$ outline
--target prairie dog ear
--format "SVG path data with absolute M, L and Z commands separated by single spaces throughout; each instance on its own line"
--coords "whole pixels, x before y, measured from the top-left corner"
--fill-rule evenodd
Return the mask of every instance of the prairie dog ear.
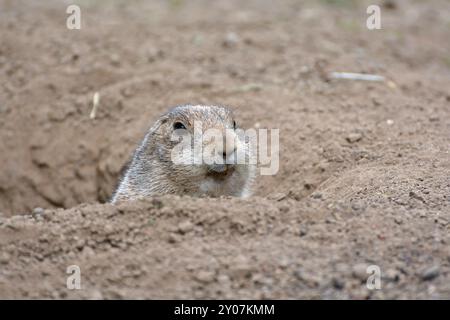
M 168 121 L 168 116 L 162 116 L 161 118 L 157 119 L 151 128 L 147 132 L 139 147 L 136 150 L 135 157 L 138 158 L 144 155 L 144 156 L 152 153 L 155 146 L 159 144 L 164 136 L 164 126 Z
M 150 129 L 148 133 L 151 135 L 156 132 L 159 131 L 160 131 L 161 126 L 162 126 L 168 122 L 168 117 L 166 116 L 162 116 L 164 117 L 159 118 Z

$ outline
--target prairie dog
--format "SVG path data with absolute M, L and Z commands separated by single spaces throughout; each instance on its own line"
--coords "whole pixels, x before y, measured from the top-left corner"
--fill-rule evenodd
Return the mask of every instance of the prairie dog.
M 237 134 L 237 124 L 230 109 L 225 107 L 197 105 L 182 105 L 174 108 L 160 117 L 148 131 L 144 138 L 134 153 L 132 160 L 111 200 L 112 203 L 156 195 L 171 194 L 214 197 L 225 196 L 248 197 L 251 193 L 251 189 L 256 171 L 256 164 L 250 163 L 254 153 L 248 139 Z M 212 131 L 221 134 L 222 143 L 215 143 L 216 148 L 211 149 L 211 139 L 206 139 L 206 134 Z M 187 148 L 188 154 L 179 151 L 181 138 L 191 138 L 192 144 Z M 201 146 L 201 155 L 193 146 Z M 197 160 L 193 161 L 193 155 L 200 156 Z M 202 134 L 197 134 L 200 125 Z M 222 158 L 223 164 L 216 160 Z M 204 151 L 212 150 L 211 154 Z

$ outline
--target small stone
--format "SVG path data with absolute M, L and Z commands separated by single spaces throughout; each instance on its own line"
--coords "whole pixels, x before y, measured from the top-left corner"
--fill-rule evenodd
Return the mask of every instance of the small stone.
M 307 66 L 305 65 L 301 67 L 299 71 L 300 74 L 306 74 L 310 72 L 312 70 Z
M 383 275 L 383 279 L 390 282 L 398 282 L 400 278 L 399 273 L 396 269 L 388 269 Z
M 196 34 L 192 39 L 192 43 L 195 45 L 201 45 L 204 41 L 204 37 L 202 35 L 198 34 Z
M 233 271 L 234 275 L 238 277 L 238 278 L 242 278 L 246 277 L 251 274 L 252 268 L 253 270 L 252 266 L 249 261 L 246 257 L 242 255 L 238 255 L 231 261 L 230 262 L 230 266 Z
M 164 53 L 161 49 L 155 48 L 148 48 L 150 49 L 146 50 L 147 61 L 151 63 L 155 61 L 164 57 Z
M 306 236 L 308 232 L 308 228 L 307 226 L 302 224 L 301 226 L 300 224 L 299 232 L 299 236 L 302 237 Z
M 178 242 L 180 241 L 180 237 L 176 234 L 173 233 L 169 234 L 168 241 L 168 242 L 173 244 Z
M 354 201 L 356 202 L 352 202 L 351 207 L 354 211 L 359 211 L 364 209 L 368 206 L 364 203 L 366 202 L 360 201 Z
M 277 193 L 273 195 L 270 195 L 269 198 L 270 200 L 281 201 L 285 199 L 288 195 L 285 193 Z
M 7 264 L 9 262 L 10 258 L 11 258 L 9 254 L 5 252 L 3 252 L 0 256 L 0 264 Z
M 420 201 L 424 203 L 425 203 L 425 200 L 419 195 L 412 191 L 410 191 L 409 194 L 410 197 Z
M 436 122 L 440 120 L 440 117 L 436 115 L 433 115 L 429 116 L 429 121 L 432 122 Z
M 318 199 L 322 199 L 322 197 L 323 197 L 321 193 L 316 192 L 311 195 L 313 197 L 311 198 Z
M 396 89 L 397 87 L 396 83 L 392 81 L 388 81 L 387 83 L 388 87 L 392 89 Z
M 424 281 L 428 281 L 433 279 L 439 276 L 440 272 L 440 269 L 438 265 L 434 265 L 424 270 L 421 274 L 421 279 Z
M 373 97 L 372 100 L 374 106 L 380 106 L 381 104 L 380 100 L 375 97 Z
M 41 216 L 43 215 L 44 211 L 45 210 L 39 207 L 38 207 L 34 209 L 33 208 L 32 214 L 34 217 Z
M 190 221 L 183 221 L 185 222 L 181 222 L 178 226 L 178 231 L 183 234 L 185 234 L 193 230 L 194 226 Z
M 88 294 L 89 294 L 89 299 L 94 300 L 99 300 L 103 299 L 103 296 L 100 290 L 94 289 L 92 290 L 90 290 Z
M 306 272 L 301 268 L 300 268 L 295 271 L 294 272 L 294 276 L 299 280 L 304 283 L 309 287 L 312 288 L 317 287 L 320 285 L 321 281 L 320 277 L 317 275 L 307 272 Z
M 356 278 L 363 281 L 367 279 L 369 275 L 367 273 L 367 265 L 363 263 L 361 263 L 353 266 L 352 271 L 352 275 Z
M 125 97 L 128 98 L 132 97 L 134 93 L 133 94 L 133 90 L 129 87 L 125 87 L 125 88 L 121 90 L 121 94 Z
M 196 280 L 197 280 L 204 283 L 209 283 L 215 280 L 215 273 L 211 271 L 201 270 L 195 276 Z
M 104 225 L 104 229 L 103 229 L 105 234 L 113 234 L 114 232 L 114 226 L 113 228 L 112 224 L 108 223 Z M 133 227 L 133 226 L 129 224 L 128 226 L 132 231 Z
M 223 46 L 227 47 L 231 47 L 235 46 L 239 42 L 239 38 L 236 33 L 232 32 L 228 32 L 230 33 L 227 33 L 223 42 Z
M 360 141 L 362 139 L 362 135 L 359 133 L 350 133 L 346 138 L 346 140 L 350 143 L 352 143 Z
M 388 124 L 389 126 L 394 124 L 394 120 L 390 119 L 387 119 L 386 122 L 387 126 Z
M 228 275 L 222 274 L 218 276 L 217 279 L 218 282 L 223 285 L 226 284 L 230 283 L 230 279 Z
M 17 222 L 10 220 L 10 222 L 5 224 L 5 227 L 10 229 L 14 231 L 16 231 L 20 230 L 20 227 Z
M 285 268 L 287 268 L 289 266 L 290 262 L 287 258 L 281 258 L 279 261 L 279 266 L 284 269 Z
M 118 54 L 114 54 L 114 53 L 110 55 L 110 60 L 112 65 L 115 66 L 119 66 L 120 64 L 120 60 L 121 62 L 120 56 Z

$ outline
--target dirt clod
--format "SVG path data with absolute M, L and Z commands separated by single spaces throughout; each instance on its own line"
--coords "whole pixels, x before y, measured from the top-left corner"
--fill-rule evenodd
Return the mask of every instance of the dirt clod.
M 440 273 L 440 269 L 438 265 L 434 265 L 424 270 L 421 274 L 421 276 L 422 280 L 427 281 L 433 280 L 434 278 L 438 277 Z

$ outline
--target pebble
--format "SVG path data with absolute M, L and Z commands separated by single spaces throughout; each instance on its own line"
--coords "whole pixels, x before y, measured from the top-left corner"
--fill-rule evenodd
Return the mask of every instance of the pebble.
M 121 61 L 121 59 L 119 55 L 117 54 L 111 54 L 110 57 L 111 64 L 114 66 L 119 66 Z
M 302 237 L 306 236 L 308 233 L 308 227 L 306 225 L 302 224 L 301 223 L 299 230 L 299 236 Z
M 43 212 L 44 214 L 44 209 L 43 209 L 39 207 L 35 208 L 34 208 L 32 212 L 32 214 L 34 217 L 41 216 L 42 216 Z
M 285 268 L 289 266 L 290 262 L 287 258 L 281 258 L 279 261 L 279 266 L 284 269 Z
M 230 283 L 230 279 L 228 275 L 222 274 L 217 277 L 217 281 L 222 285 L 228 284 Z
M 353 266 L 352 271 L 352 275 L 356 278 L 360 280 L 367 280 L 369 276 L 369 275 L 367 272 L 367 265 L 363 263 L 361 263 Z
M 90 247 L 89 246 L 85 246 L 82 251 L 82 256 L 86 257 L 90 257 L 95 255 L 95 251 Z
M 173 233 L 169 234 L 168 241 L 168 242 L 173 244 L 178 242 L 180 241 L 180 237 L 176 234 Z
M 323 197 L 323 195 L 322 194 L 318 192 L 314 192 L 311 196 L 313 197 L 311 198 L 318 199 L 322 199 Z
M 285 199 L 288 195 L 285 193 L 275 193 L 274 195 L 270 195 L 269 198 L 269 199 L 277 201 L 281 201 Z
M 94 300 L 99 300 L 103 299 L 103 296 L 100 290 L 94 289 L 92 290 L 90 290 L 88 294 L 89 296 L 88 300 L 89 299 Z
M 435 122 L 440 120 L 439 116 L 433 115 L 429 117 L 429 121 L 431 122 Z
M 356 201 L 351 204 L 351 208 L 355 211 L 359 211 L 365 209 L 367 206 L 365 202 L 361 201 Z
M 359 133 L 350 133 L 346 138 L 346 140 L 350 143 L 352 143 L 360 141 L 362 139 L 362 135 Z
M 440 269 L 438 265 L 434 265 L 424 270 L 421 274 L 421 279 L 424 281 L 428 281 L 433 279 L 439 276 L 440 272 Z
M 375 97 L 373 97 L 372 100 L 374 106 L 380 106 L 382 104 L 379 99 L 378 99 Z
M 299 280 L 304 283 L 309 287 L 316 287 L 320 285 L 321 281 L 321 279 L 319 275 L 314 274 L 306 272 L 301 268 L 300 268 L 295 271 L 294 272 L 294 276 Z
M 252 269 L 253 269 L 251 264 L 250 263 L 250 262 L 246 257 L 242 255 L 238 255 L 232 260 L 234 261 L 230 261 L 230 265 L 232 269 L 234 274 L 238 277 L 245 277 L 251 274 Z
M 183 234 L 187 233 L 193 230 L 194 226 L 190 221 L 183 221 L 185 222 L 181 222 L 178 226 L 178 231 Z
M 0 264 L 7 264 L 11 258 L 9 254 L 5 252 L 0 255 Z
M 235 46 L 239 42 L 239 38 L 236 33 L 232 32 L 228 32 L 230 33 L 227 33 L 223 42 L 223 45 L 226 47 L 231 47 Z
M 195 276 L 196 280 L 197 280 L 204 283 L 209 283 L 214 281 L 215 279 L 215 273 L 211 271 L 201 270 Z
M 400 278 L 400 273 L 395 269 L 387 269 L 382 276 L 383 279 L 387 281 L 394 282 L 398 282 Z

